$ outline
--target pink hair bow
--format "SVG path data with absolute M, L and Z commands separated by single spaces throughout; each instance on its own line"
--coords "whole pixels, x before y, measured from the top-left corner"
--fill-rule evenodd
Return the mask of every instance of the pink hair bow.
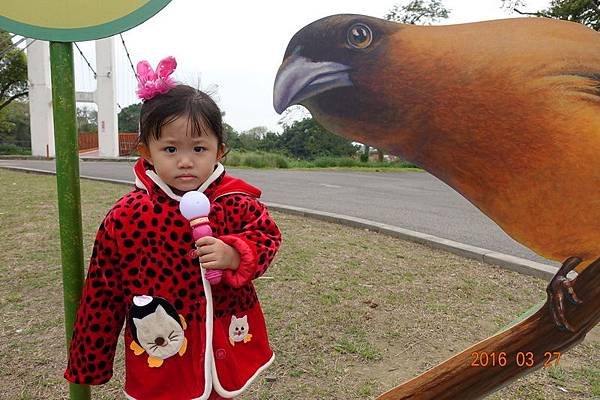
M 148 61 L 145 60 L 138 62 L 137 66 L 138 82 L 138 88 L 136 92 L 139 98 L 145 101 L 149 100 L 159 94 L 162 94 L 167 92 L 177 84 L 170 76 L 178 65 L 174 57 L 169 56 L 160 61 L 155 71 L 153 70 Z

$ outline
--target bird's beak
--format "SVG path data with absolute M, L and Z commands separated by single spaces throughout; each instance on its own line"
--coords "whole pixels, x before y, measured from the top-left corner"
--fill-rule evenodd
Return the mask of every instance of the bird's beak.
M 313 62 L 306 58 L 292 54 L 280 67 L 275 79 L 273 97 L 273 104 L 276 112 L 280 114 L 288 107 L 295 104 L 299 104 L 303 101 L 309 98 L 337 87 L 353 86 L 348 73 L 351 68 L 343 64 L 332 62 Z

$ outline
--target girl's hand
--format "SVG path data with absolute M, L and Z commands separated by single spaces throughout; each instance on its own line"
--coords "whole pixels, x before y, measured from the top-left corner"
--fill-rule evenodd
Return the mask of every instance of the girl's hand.
M 207 269 L 229 269 L 236 270 L 239 266 L 240 260 L 240 256 L 236 249 L 216 238 L 211 236 L 206 236 L 196 240 L 196 255 L 198 256 L 203 267 Z

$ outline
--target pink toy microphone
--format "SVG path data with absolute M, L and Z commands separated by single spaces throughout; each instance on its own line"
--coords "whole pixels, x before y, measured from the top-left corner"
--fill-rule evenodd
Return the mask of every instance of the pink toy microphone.
M 189 221 L 192 231 L 194 241 L 206 236 L 212 236 L 212 229 L 210 228 L 208 216 L 210 209 L 210 203 L 207 197 L 201 192 L 195 191 L 185 192 L 180 201 L 180 210 L 183 216 Z M 216 285 L 221 281 L 222 275 L 222 271 L 217 269 L 205 270 L 205 276 L 211 285 Z

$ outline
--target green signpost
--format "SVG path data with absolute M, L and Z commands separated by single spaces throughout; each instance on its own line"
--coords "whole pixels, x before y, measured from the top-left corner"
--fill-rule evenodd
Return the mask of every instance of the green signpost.
M 70 343 L 78 305 L 81 297 L 84 279 L 81 212 L 79 174 L 78 143 L 77 137 L 74 75 L 72 43 L 50 42 L 50 50 L 54 127 L 59 217 L 60 227 L 61 251 L 67 349 Z M 89 386 L 85 386 L 70 384 L 70 399 L 90 399 L 90 394 Z
M 140 24 L 151 17 L 168 4 L 172 0 L 107 0 L 92 2 L 85 0 L 63 0 L 59 2 L 49 2 L 45 0 L 3 0 L 0 12 L 0 28 L 13 33 L 32 38 L 50 41 L 50 53 L 57 182 L 64 296 L 66 339 L 68 349 L 84 282 L 83 252 L 79 170 L 73 54 L 72 42 L 99 39 L 117 34 Z M 70 399 L 75 400 L 83 400 L 90 399 L 90 386 L 70 384 Z

